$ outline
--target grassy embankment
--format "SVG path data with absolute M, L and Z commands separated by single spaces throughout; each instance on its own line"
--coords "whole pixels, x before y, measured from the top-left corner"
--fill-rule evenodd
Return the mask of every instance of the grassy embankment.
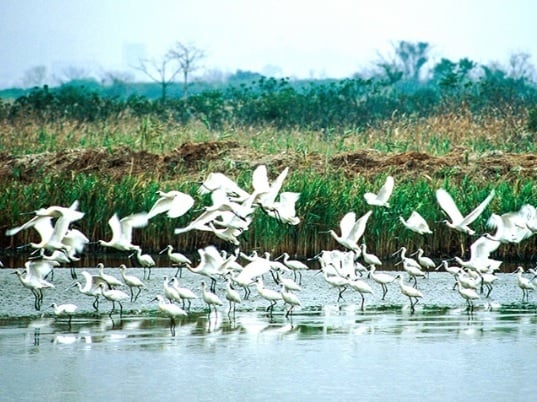
M 382 127 L 344 134 L 296 131 L 279 131 L 268 128 L 241 129 L 213 132 L 201 126 L 182 126 L 171 123 L 166 124 L 147 119 L 80 124 L 64 121 L 50 125 L 41 125 L 31 120 L 14 124 L 0 123 L 0 150 L 15 156 L 32 153 L 52 152 L 73 148 L 89 148 L 104 147 L 112 152 L 117 146 L 157 153 L 165 153 L 187 142 L 231 140 L 267 156 L 290 158 L 294 163 L 284 184 L 283 191 L 296 191 L 302 193 L 296 209 L 302 221 L 298 226 L 289 227 L 258 212 L 250 229 L 241 236 L 241 248 L 246 251 L 254 249 L 271 251 L 275 256 L 284 251 L 300 257 L 309 257 L 321 250 L 339 247 L 325 231 L 338 228 L 340 218 L 351 209 L 360 215 L 369 209 L 362 197 L 366 191 L 377 191 L 387 175 L 393 173 L 389 167 L 370 174 L 350 174 L 328 163 L 333 156 L 362 149 L 375 149 L 388 154 L 415 151 L 441 157 L 451 152 L 462 152 L 468 157 L 493 151 L 530 153 L 535 151 L 534 135 L 526 133 L 524 121 L 518 117 L 480 120 L 463 114 L 416 120 L 404 117 L 386 121 Z M 472 241 L 436 222 L 444 218 L 434 198 L 434 191 L 439 187 L 447 188 L 464 213 L 474 208 L 494 187 L 497 195 L 481 219 L 472 226 L 479 232 L 483 232 L 485 219 L 493 212 L 499 214 L 517 209 L 524 203 L 536 204 L 535 175 L 500 174 L 485 179 L 471 174 L 461 174 L 460 166 L 449 166 L 439 171 L 423 172 L 419 175 L 395 175 L 396 185 L 389 209 L 375 209 L 369 221 L 364 238 L 369 250 L 385 259 L 403 244 L 411 251 L 420 246 L 435 257 L 459 255 L 461 238 L 466 247 Z M 121 216 L 149 209 L 156 198 L 155 190 L 177 189 L 195 195 L 197 207 L 210 203 L 208 199 L 200 199 L 196 194 L 198 184 L 191 173 L 179 166 L 173 176 L 153 178 L 151 173 L 134 177 L 127 172 L 121 179 L 115 179 L 102 175 L 66 172 L 44 176 L 38 181 L 29 183 L 16 180 L 16 172 L 10 177 L 1 178 L 0 210 L 1 246 L 16 245 L 35 239 L 33 231 L 22 232 L 14 238 L 4 237 L 5 229 L 21 224 L 27 219 L 18 214 L 49 205 L 68 205 L 77 198 L 86 214 L 77 224 L 91 240 L 109 239 L 108 219 L 115 211 Z M 175 236 L 172 229 L 185 225 L 199 213 L 192 211 L 183 217 L 173 220 L 158 216 L 145 229 L 135 231 L 135 239 L 145 250 L 155 252 L 170 242 L 184 252 L 191 252 L 210 243 L 225 246 L 211 234 L 196 232 Z M 217 162 L 200 160 L 196 177 L 202 177 L 212 171 L 223 171 L 250 191 L 251 169 L 239 168 L 233 157 L 227 156 Z M 423 238 L 403 228 L 398 217 L 407 217 L 413 209 L 418 210 L 430 224 L 435 234 Z M 522 244 L 502 246 L 496 255 L 501 258 L 531 258 L 536 251 L 535 239 L 531 238 Z M 280 171 L 268 165 L 273 178 Z

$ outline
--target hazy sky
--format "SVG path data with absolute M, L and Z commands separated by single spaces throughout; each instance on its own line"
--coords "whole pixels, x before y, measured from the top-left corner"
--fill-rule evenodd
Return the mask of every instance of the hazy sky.
M 58 74 L 68 66 L 83 67 L 99 76 L 108 71 L 134 71 L 129 65 L 128 49 L 142 49 L 141 56 L 160 58 L 177 40 L 194 44 L 206 52 L 205 69 L 233 72 L 238 69 L 262 72 L 268 72 L 267 66 L 278 66 L 284 76 L 341 78 L 368 68 L 379 54 L 389 55 L 393 44 L 400 40 L 429 42 L 433 48 L 431 56 L 435 61 L 443 57 L 456 61 L 463 56 L 484 64 L 497 61 L 505 65 L 512 53 L 523 52 L 531 54 L 532 64 L 537 64 L 537 3 L 533 0 L 353 0 L 190 0 L 1 0 L 0 5 L 0 88 L 21 83 L 24 72 L 33 66 L 44 65 L 50 74 Z

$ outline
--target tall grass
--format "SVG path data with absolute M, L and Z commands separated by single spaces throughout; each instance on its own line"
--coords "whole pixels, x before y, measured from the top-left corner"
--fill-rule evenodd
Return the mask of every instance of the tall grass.
M 292 130 L 278 130 L 271 127 L 229 127 L 218 130 L 210 130 L 203 124 L 194 122 L 187 125 L 171 120 L 163 121 L 149 117 L 120 117 L 89 123 L 83 123 L 65 120 L 45 124 L 33 119 L 9 123 L 5 121 L 0 122 L 0 149 L 13 155 L 60 151 L 64 149 L 127 146 L 132 149 L 158 153 L 171 151 L 186 142 L 198 142 L 231 139 L 246 147 L 257 150 L 263 154 L 294 153 L 304 156 L 314 153 L 328 156 L 357 149 L 370 148 L 386 152 L 420 151 L 435 155 L 444 155 L 456 147 L 464 147 L 470 151 L 479 153 L 495 150 L 514 152 L 534 152 L 536 148 L 535 134 L 528 132 L 526 119 L 518 115 L 482 118 L 463 111 L 457 115 L 451 113 L 423 118 L 416 118 L 412 116 L 396 116 L 376 127 L 340 133 L 329 131 L 313 131 L 300 128 Z
M 4 196 L 0 197 L 0 207 L 4 213 L 0 215 L 0 224 L 3 229 L 19 225 L 29 218 L 19 214 L 50 205 L 69 205 L 76 199 L 80 200 L 81 208 L 87 215 L 75 224 L 93 241 L 110 238 L 111 234 L 107 221 L 115 213 L 122 217 L 135 212 L 147 211 L 157 198 L 156 189 L 177 189 L 194 195 L 196 203 L 191 211 L 176 220 L 161 215 L 152 219 L 148 227 L 134 230 L 134 242 L 143 245 L 144 250 L 155 252 L 170 244 L 190 253 L 211 243 L 227 249 L 232 248 L 209 233 L 194 231 L 179 235 L 173 235 L 174 228 L 185 226 L 200 213 L 199 208 L 210 203 L 210 199 L 197 195 L 197 185 L 193 183 L 181 184 L 180 179 L 163 187 L 158 182 L 142 181 L 135 177 L 126 177 L 118 181 L 95 175 L 78 175 L 71 177 L 45 177 L 40 182 L 25 184 L 15 181 L 5 184 Z M 291 172 L 282 191 L 297 191 L 302 193 L 296 207 L 302 222 L 296 226 L 287 226 L 257 210 L 251 228 L 240 236 L 242 249 L 268 251 L 277 256 L 284 251 L 300 257 L 311 257 L 321 250 L 340 248 L 326 231 L 333 229 L 339 233 L 339 221 L 347 211 L 354 211 L 359 217 L 370 209 L 362 195 L 367 191 L 378 189 L 385 179 L 385 173 L 370 181 L 358 176 L 350 180 L 342 172 L 337 170 L 321 174 L 312 170 Z M 403 245 L 412 251 L 419 247 L 440 258 L 461 254 L 461 247 L 467 249 L 472 239 L 460 235 L 438 221 L 445 219 L 434 197 L 435 188 L 428 179 L 398 181 L 390 202 L 391 208 L 374 208 L 362 240 L 370 250 L 389 262 L 391 254 Z M 518 209 L 523 203 L 535 201 L 536 192 L 532 182 L 520 182 L 514 186 L 507 183 L 489 184 L 477 183 L 469 176 L 453 183 L 447 177 L 441 185 L 449 191 L 464 214 L 474 208 L 495 188 L 496 195 L 487 211 L 472 227 L 480 234 L 486 230 L 485 221 L 492 211 L 503 212 Z M 428 221 L 434 233 L 427 236 L 420 236 L 406 229 L 399 221 L 399 215 L 407 219 L 414 208 Z M 528 241 L 517 246 L 502 247 L 499 253 L 503 258 L 530 258 L 535 252 L 535 242 Z M 3 246 L 16 246 L 35 239 L 35 231 L 29 230 L 8 238 L 2 236 Z M 250 178 L 244 173 L 238 177 L 239 182 L 247 182 Z M 98 246 L 92 246 L 91 251 L 99 251 Z
M 277 254 L 286 251 L 295 256 L 309 257 L 324 249 L 331 249 L 340 247 L 326 232 L 331 229 L 339 231 L 339 221 L 347 211 L 354 211 L 359 216 L 370 210 L 363 198 L 363 193 L 380 188 L 389 170 L 368 179 L 357 172 L 353 177 L 324 163 L 317 166 L 315 157 L 326 161 L 334 155 L 366 148 L 378 149 L 384 152 L 418 151 L 440 156 L 460 147 L 463 152 L 483 153 L 492 151 L 535 152 L 535 137 L 525 130 L 525 123 L 521 118 L 489 117 L 483 121 L 467 113 L 457 115 L 449 114 L 417 119 L 410 116 L 397 116 L 381 125 L 354 132 L 336 133 L 326 131 L 290 130 L 276 130 L 270 127 L 226 128 L 215 131 L 208 130 L 203 124 L 182 125 L 175 122 L 129 117 L 84 124 L 70 121 L 42 124 L 35 120 L 10 124 L 0 121 L 0 150 L 14 156 L 33 153 L 52 152 L 74 148 L 106 148 L 125 147 L 157 153 L 168 152 L 184 143 L 230 139 L 265 156 L 267 161 L 282 155 L 294 158 L 297 167 L 287 178 L 282 191 L 296 191 L 302 193 L 296 207 L 302 222 L 296 226 L 287 226 L 258 211 L 249 230 L 241 235 L 241 247 L 246 250 L 257 249 Z M 200 213 L 199 208 L 209 203 L 208 198 L 198 196 L 196 183 L 186 180 L 180 169 L 172 177 L 128 176 L 118 179 L 96 174 L 72 174 L 44 175 L 39 182 L 25 183 L 12 178 L 3 180 L 0 198 L 0 229 L 4 232 L 8 228 L 22 224 L 27 218 L 19 214 L 51 205 L 69 205 L 78 198 L 86 216 L 75 224 L 92 240 L 108 239 L 111 235 L 107 222 L 114 212 L 122 217 L 135 212 L 147 211 L 157 198 L 156 191 L 174 189 L 186 192 L 195 197 L 195 207 L 181 218 L 175 219 L 159 216 L 153 219 L 147 228 L 134 230 L 134 241 L 149 251 L 158 251 L 169 243 L 189 253 L 210 243 L 230 248 L 209 233 L 195 231 L 177 236 L 173 234 L 174 228 L 186 225 Z M 479 233 L 486 231 L 485 220 L 492 211 L 499 213 L 515 210 L 525 203 L 535 204 L 537 191 L 534 180 L 515 177 L 509 182 L 485 182 L 478 177 L 460 176 L 456 166 L 450 166 L 436 180 L 426 175 L 419 178 L 397 178 L 389 209 L 374 209 L 363 238 L 369 250 L 386 259 L 403 244 L 410 249 L 421 247 L 437 256 L 461 255 L 461 246 L 467 254 L 470 241 L 439 223 L 444 217 L 435 200 L 434 191 L 439 187 L 447 188 L 464 214 L 478 205 L 494 187 L 496 195 L 486 213 L 472 226 Z M 414 208 L 428 221 L 434 232 L 431 236 L 419 236 L 405 229 L 399 221 L 400 216 L 407 218 Z M 505 258 L 531 258 L 536 252 L 535 242 L 531 240 L 515 246 L 502 246 L 497 254 Z M 223 161 L 240 185 L 251 191 L 251 170 L 242 168 L 241 162 L 229 159 Z M 24 231 L 13 237 L 0 236 L 1 247 L 14 246 L 36 239 L 34 231 Z M 200 160 L 198 176 L 202 177 L 215 169 L 210 162 Z M 279 173 L 279 167 L 267 163 L 272 175 Z

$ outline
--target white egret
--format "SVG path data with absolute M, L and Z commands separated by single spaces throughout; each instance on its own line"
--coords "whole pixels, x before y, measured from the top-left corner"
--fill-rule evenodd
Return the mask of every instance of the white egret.
M 289 254 L 285 252 L 275 259 L 277 260 L 283 257 L 283 264 L 292 271 L 294 276 L 294 280 L 296 281 L 298 273 L 299 281 L 300 286 L 301 284 L 302 279 L 302 275 L 301 271 L 306 270 L 310 269 L 309 268 L 306 264 L 300 261 L 295 259 L 291 260 Z
M 281 292 L 278 292 L 274 290 L 264 287 L 263 281 L 261 277 L 258 277 L 256 281 L 256 288 L 259 295 L 264 299 L 270 302 L 270 305 L 266 309 L 267 313 L 268 311 L 270 315 L 272 315 L 273 309 L 279 300 L 282 300 L 282 296 Z
M 102 263 L 98 263 L 97 267 L 99 272 L 99 277 L 105 281 L 111 289 L 112 288 L 123 286 L 123 283 L 118 279 L 112 275 L 105 273 L 104 272 L 104 264 Z
M 40 243 L 30 243 L 33 248 L 45 248 L 51 251 L 56 250 L 65 250 L 66 248 L 62 241 L 69 229 L 69 225 L 73 222 L 79 220 L 84 217 L 85 213 L 78 211 L 79 203 L 77 199 L 70 207 L 51 206 L 47 208 L 41 208 L 33 212 L 36 216 L 21 226 L 10 229 L 6 231 L 6 235 L 11 236 L 21 231 L 32 227 L 37 230 L 41 238 Z M 52 225 L 52 219 L 56 219 L 55 225 Z
M 198 194 L 204 195 L 212 192 L 219 189 L 224 191 L 226 194 L 234 196 L 236 201 L 244 200 L 250 196 L 250 194 L 241 188 L 235 181 L 231 179 L 223 173 L 215 172 L 211 172 L 203 182 L 198 190 Z
M 381 286 L 383 292 L 382 299 L 380 300 L 384 300 L 386 295 L 388 291 L 387 285 L 388 283 L 392 283 L 395 279 L 395 277 L 389 274 L 385 273 L 380 273 L 376 272 L 376 267 L 372 264 L 370 267 L 369 274 L 372 279 Z
M 459 279 L 458 281 L 457 279 L 456 285 L 459 295 L 466 300 L 467 304 L 467 308 L 469 312 L 473 312 L 474 308 L 474 306 L 473 301 L 478 299 L 480 298 L 478 294 L 475 289 L 471 288 L 467 288 L 463 286 Z
M 423 298 L 423 294 L 420 291 L 413 287 L 405 284 L 403 281 L 403 277 L 399 274 L 395 277 L 395 279 L 399 279 L 399 282 L 401 293 L 409 298 L 411 307 L 411 312 L 414 313 L 415 309 L 415 305 L 418 303 L 420 298 Z
M 525 204 L 517 211 L 505 213 L 501 215 L 492 214 L 487 221 L 487 227 L 494 229 L 497 231 L 493 234 L 484 234 L 488 239 L 498 241 L 502 243 L 518 243 L 532 236 L 533 232 L 528 228 L 527 224 L 536 214 L 534 207 L 528 204 Z
M 216 306 L 222 306 L 223 304 L 219 297 L 214 293 L 206 289 L 206 285 L 204 281 L 201 282 L 202 297 L 204 301 L 207 305 L 209 310 L 209 315 L 211 312 L 211 306 L 214 306 L 214 310 L 216 314 Z
M 284 286 L 282 286 L 280 291 L 282 300 L 283 300 L 284 304 L 288 304 L 289 306 L 285 314 L 285 317 L 288 317 L 293 311 L 296 306 L 300 306 L 302 305 L 298 296 Z
M 179 252 L 173 252 L 173 245 L 169 245 L 158 254 L 161 254 L 167 252 L 168 257 L 171 262 L 173 266 L 178 266 L 175 276 L 179 275 L 179 277 L 182 277 L 182 268 L 186 266 L 191 266 L 192 264 L 191 260 L 183 254 Z
M 302 289 L 301 285 L 297 284 L 293 279 L 287 278 L 282 276 L 281 271 L 282 270 L 276 269 L 278 270 L 274 270 L 275 274 L 275 279 L 277 284 L 284 286 L 288 289 L 294 291 L 301 291 Z
M 534 290 L 535 290 L 535 287 L 531 281 L 527 278 L 522 277 L 524 270 L 522 266 L 518 266 L 516 270 L 514 272 L 517 276 L 517 283 L 519 287 L 522 291 L 522 302 L 528 302 L 529 292 L 529 291 Z
M 43 297 L 43 288 L 54 288 L 53 284 L 47 281 L 38 274 L 33 274 L 27 263 L 26 268 L 26 272 L 24 272 L 17 270 L 12 273 L 16 274 L 21 283 L 25 288 L 30 289 L 34 297 L 34 306 L 36 310 L 40 310 L 42 305 Z
M 359 254 L 361 253 L 360 249 L 357 243 L 365 232 L 367 221 L 372 213 L 372 209 L 357 220 L 355 212 L 349 212 L 340 220 L 340 226 L 341 236 L 338 236 L 337 233 L 332 230 L 328 231 L 334 239 L 345 248 L 352 250 Z
M 464 261 L 459 257 L 454 257 L 454 258 L 458 264 L 464 267 L 481 272 L 487 272 L 490 270 L 497 270 L 502 262 L 498 260 L 491 259 L 490 254 L 498 249 L 501 243 L 497 240 L 493 240 L 485 235 L 479 238 L 470 245 L 470 258 L 468 261 Z
M 402 224 L 408 229 L 419 234 L 431 234 L 432 232 L 424 218 L 416 211 L 413 211 L 407 220 L 400 216 L 399 218 Z
M 267 170 L 265 165 L 259 165 L 255 170 L 252 179 L 252 185 L 254 189 L 255 198 L 254 202 L 266 211 L 273 210 L 276 199 L 283 185 L 283 183 L 289 171 L 288 167 L 285 168 L 272 183 L 269 182 L 268 177 Z
M 479 274 L 481 277 L 481 293 L 483 293 L 483 287 L 487 287 L 487 293 L 485 297 L 488 298 L 493 288 L 493 283 L 499 278 L 492 272 L 484 272 Z
M 185 287 L 181 287 L 177 278 L 178 277 L 174 277 L 170 280 L 172 281 L 172 286 L 176 291 L 180 298 L 182 302 L 183 309 L 185 309 L 185 301 L 188 301 L 188 308 L 185 310 L 190 310 L 191 304 L 191 300 L 196 299 L 199 297 L 191 290 Z
M 343 292 L 347 289 L 348 281 L 345 277 L 342 277 L 338 275 L 329 275 L 326 269 L 322 269 L 323 275 L 323 277 L 327 283 L 331 286 L 336 288 L 339 289 L 337 302 L 338 302 L 343 299 L 343 295 L 342 297 Z
M 108 300 L 112 302 L 112 308 L 109 314 L 110 317 L 115 310 L 115 303 L 117 302 L 120 306 L 120 316 L 122 316 L 123 306 L 121 301 L 129 298 L 129 295 L 122 291 L 117 289 L 108 289 L 106 285 L 102 281 L 99 285 L 102 295 Z
M 348 284 L 351 288 L 359 293 L 361 297 L 361 310 L 364 311 L 364 309 L 365 299 L 364 294 L 373 294 L 373 291 L 371 287 L 368 283 L 361 279 L 357 279 L 351 280 L 348 279 Z
M 390 206 L 388 201 L 392 193 L 394 186 L 394 180 L 392 176 L 387 176 L 385 182 L 377 194 L 372 193 L 368 192 L 364 194 L 364 198 L 367 204 L 374 206 L 381 206 L 388 207 Z
M 182 300 L 177 290 L 174 286 L 169 284 L 169 280 L 167 276 L 164 276 L 163 285 L 163 289 L 165 298 L 171 303 L 178 302 L 182 302 Z
M 74 283 L 72 287 L 77 286 L 80 292 L 85 295 L 92 297 L 94 297 L 93 308 L 98 312 L 99 298 L 102 293 L 99 284 L 101 283 L 105 284 L 105 286 L 109 287 L 108 283 L 98 275 L 92 275 L 86 271 L 82 271 L 82 275 L 84 276 L 85 280 L 85 284 L 83 285 L 78 281 Z
M 264 212 L 283 223 L 291 225 L 298 225 L 300 222 L 300 218 L 296 216 L 296 203 L 300 197 L 300 193 L 294 192 L 284 192 L 279 195 L 279 201 L 275 202 L 269 206 L 261 206 Z
M 148 222 L 148 214 L 144 212 L 140 213 L 135 213 L 123 218 L 120 220 L 115 212 L 108 222 L 108 224 L 112 231 L 112 237 L 110 241 L 98 240 L 99 244 L 105 247 L 110 247 L 122 251 L 130 251 L 135 250 L 137 246 L 132 243 L 132 232 L 133 228 L 139 228 L 147 226 Z
M 429 275 L 429 270 L 435 268 L 436 268 L 437 264 L 430 258 L 426 256 L 422 255 L 424 254 L 424 250 L 422 248 L 418 248 L 418 249 L 415 253 L 411 254 L 411 256 L 417 254 L 417 260 L 420 266 L 426 271 L 427 275 L 428 277 Z
M 180 307 L 174 304 L 170 303 L 166 303 L 165 299 L 161 295 L 157 295 L 152 301 L 158 301 L 159 311 L 163 313 L 170 318 L 170 329 L 172 336 L 175 336 L 176 318 L 183 317 L 187 316 L 187 312 Z
M 135 276 L 126 273 L 127 269 L 126 264 L 122 264 L 119 266 L 122 278 L 125 284 L 129 287 L 131 296 L 130 301 L 135 303 L 141 292 L 145 287 L 145 285 L 141 279 Z M 135 297 L 134 294 L 133 288 L 139 289 Z
M 200 261 L 198 265 L 194 267 L 188 266 L 186 267 L 190 272 L 204 276 L 211 279 L 211 290 L 214 291 L 216 284 L 216 279 L 220 274 L 218 270 L 221 265 L 223 260 L 222 258 L 214 246 L 208 246 L 203 249 L 198 249 L 198 253 L 200 256 Z
M 448 216 L 450 220 L 442 220 L 449 227 L 463 233 L 471 235 L 475 234 L 475 231 L 468 226 L 477 219 L 488 205 L 494 196 L 495 192 L 493 189 L 490 193 L 475 209 L 465 216 L 461 213 L 450 194 L 445 189 L 441 188 L 436 191 L 436 199 L 441 208 Z
M 72 317 L 78 307 L 77 305 L 69 303 L 65 304 L 58 305 L 54 303 L 50 306 L 54 309 L 54 313 L 57 317 L 66 316 L 68 317 L 68 325 L 71 326 Z
M 228 299 L 229 305 L 228 315 L 232 313 L 231 312 L 235 313 L 236 305 L 236 304 L 241 303 L 241 298 L 239 293 L 234 289 L 233 288 L 231 282 L 231 278 L 228 277 L 226 284 L 225 297 L 227 301 Z
M 150 219 L 159 214 L 166 213 L 169 218 L 177 218 L 189 211 L 194 204 L 194 198 L 188 194 L 174 190 L 166 192 L 158 190 L 157 193 L 160 197 L 153 205 L 149 212 L 146 219 Z
M 367 252 L 367 247 L 365 243 L 364 242 L 361 246 L 361 254 L 363 261 L 367 264 L 365 265 L 370 265 L 372 264 L 378 266 L 382 265 L 382 263 L 380 259 L 375 255 Z
M 130 257 L 135 256 L 138 263 L 143 269 L 144 275 L 144 279 L 150 280 L 151 272 L 151 268 L 155 266 L 156 264 L 153 258 L 150 254 L 142 254 L 142 250 L 140 246 L 135 246 L 134 248 L 135 252 L 128 257 Z M 146 269 L 148 273 L 146 279 Z

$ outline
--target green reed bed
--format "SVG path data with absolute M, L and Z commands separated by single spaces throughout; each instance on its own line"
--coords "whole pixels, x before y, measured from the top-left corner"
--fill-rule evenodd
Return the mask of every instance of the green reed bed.
M 131 177 L 119 180 L 93 175 L 72 175 L 43 177 L 40 182 L 32 183 L 10 182 L 5 184 L 0 200 L 0 224 L 3 232 L 28 220 L 30 216 L 20 214 L 51 205 L 69 206 L 74 200 L 80 200 L 80 209 L 86 213 L 83 219 L 74 224 L 93 241 L 100 239 L 110 240 L 111 234 L 107 221 L 116 212 L 120 218 L 132 213 L 149 210 L 158 197 L 155 191 L 175 189 L 191 194 L 196 200 L 194 207 L 182 217 L 173 220 L 164 215 L 155 217 L 146 228 L 134 230 L 134 242 L 141 245 L 144 250 L 155 253 L 170 243 L 185 253 L 195 254 L 197 248 L 212 244 L 232 250 L 234 246 L 224 243 L 209 232 L 194 231 L 179 235 L 174 234 L 174 228 L 184 226 L 201 213 L 201 207 L 210 204 L 210 196 L 197 195 L 199 184 L 192 182 L 183 183 L 180 178 L 163 183 Z M 362 241 L 366 243 L 369 251 L 376 254 L 388 263 L 397 261 L 391 254 L 403 245 L 410 251 L 422 246 L 430 256 L 441 258 L 464 254 L 463 258 L 469 258 L 468 247 L 477 238 L 459 234 L 438 222 L 445 218 L 437 204 L 434 193 L 438 187 L 443 187 L 452 195 L 464 215 L 474 208 L 495 188 L 496 196 L 484 213 L 472 226 L 479 235 L 486 231 L 485 221 L 493 213 L 501 213 L 516 210 L 525 203 L 533 203 L 537 196 L 533 181 L 489 183 L 474 182 L 470 176 L 457 181 L 448 177 L 433 183 L 427 178 L 399 180 L 396 176 L 396 185 L 390 201 L 391 208 L 375 208 L 370 218 Z M 295 191 L 301 194 L 296 207 L 301 220 L 298 226 L 285 225 L 258 210 L 250 229 L 240 236 L 242 250 L 270 251 L 275 256 L 286 250 L 292 255 L 304 258 L 310 257 L 322 250 L 340 248 L 327 232 L 330 228 L 339 233 L 339 221 L 347 211 L 355 211 L 358 218 L 372 208 L 365 203 L 362 195 L 367 191 L 376 191 L 383 183 L 387 173 L 368 181 L 360 175 L 349 178 L 340 171 L 330 171 L 320 174 L 312 170 L 290 172 L 281 191 Z M 536 253 L 533 238 L 518 245 L 502 245 L 496 255 L 504 259 L 529 259 Z M 421 236 L 405 229 L 399 220 L 399 215 L 407 219 L 414 208 L 426 219 L 434 233 L 427 236 Z M 2 247 L 14 246 L 37 240 L 34 230 L 26 230 L 13 237 L 0 236 Z M 246 190 L 251 191 L 251 171 L 243 171 L 236 178 Z M 112 252 L 92 244 L 88 252 Z

